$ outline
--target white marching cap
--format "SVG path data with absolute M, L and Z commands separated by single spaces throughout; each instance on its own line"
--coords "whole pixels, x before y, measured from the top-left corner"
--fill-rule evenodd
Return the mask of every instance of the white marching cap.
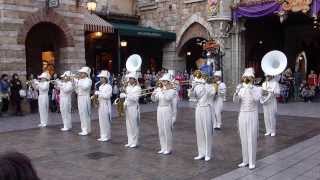
M 175 76 L 175 70 L 168 70 L 168 73 L 173 76 Z
M 171 75 L 172 74 L 166 73 L 158 80 L 163 81 L 171 81 L 172 80 Z
M 135 72 L 129 72 L 126 76 L 126 78 L 130 79 L 128 78 L 133 78 L 137 80 L 138 80 L 138 74 Z
M 72 75 L 71 71 L 66 71 L 59 77 L 68 77 L 72 76 Z
M 97 77 L 100 77 L 98 78 L 103 77 L 109 79 L 110 77 L 110 72 L 106 70 L 102 70 Z
M 82 72 L 88 74 L 86 75 L 90 76 L 91 70 L 89 67 L 83 67 L 79 70 L 78 71 L 78 72 Z
M 243 75 L 241 76 L 244 77 L 255 77 L 254 73 L 255 75 L 255 73 L 253 68 L 251 66 L 250 68 L 246 68 Z
M 39 79 L 44 78 L 45 79 L 50 80 L 51 77 L 49 73 L 47 72 L 43 72 L 42 74 L 38 76 Z
M 217 76 L 222 77 L 222 72 L 220 71 L 216 71 L 214 74 L 214 76 Z

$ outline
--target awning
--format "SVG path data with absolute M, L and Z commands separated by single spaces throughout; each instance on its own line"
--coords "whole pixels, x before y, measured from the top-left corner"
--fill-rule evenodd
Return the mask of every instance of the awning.
M 113 27 L 118 30 L 118 31 L 121 36 L 140 37 L 145 37 L 157 39 L 161 39 L 173 41 L 176 40 L 176 34 L 171 32 L 159 30 L 153 28 L 140 26 L 136 25 L 127 24 L 119 23 L 112 23 Z
M 94 14 L 85 14 L 85 22 L 84 27 L 85 31 L 94 32 L 114 33 L 114 29 L 112 25 L 103 19 L 98 16 Z

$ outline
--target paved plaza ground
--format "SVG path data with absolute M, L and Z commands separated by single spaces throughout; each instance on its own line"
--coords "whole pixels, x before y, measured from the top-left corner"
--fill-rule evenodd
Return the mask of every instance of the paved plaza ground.
M 160 155 L 156 153 L 159 149 L 159 143 L 156 122 L 155 104 L 142 105 L 141 144 L 138 149 L 127 149 L 123 146 L 126 142 L 126 132 L 124 120 L 115 117 L 112 127 L 112 141 L 102 143 L 95 140 L 99 136 L 97 120 L 93 121 L 93 132 L 90 136 L 84 137 L 77 136 L 80 126 L 77 114 L 73 115 L 75 121 L 73 130 L 69 132 L 60 132 L 60 121 L 59 114 L 50 114 L 52 125 L 45 129 L 35 128 L 39 120 L 37 115 L 29 115 L 21 117 L 0 118 L 0 151 L 15 150 L 26 153 L 32 160 L 42 180 L 67 180 L 71 179 L 96 180 L 114 179 L 133 180 L 182 180 L 237 179 L 277 179 L 282 180 L 299 178 L 304 179 L 315 179 L 320 178 L 320 136 L 316 136 L 320 133 L 319 104 L 293 103 L 279 106 L 278 134 L 276 138 L 264 137 L 264 124 L 261 114 L 258 147 L 258 161 L 256 170 L 250 171 L 246 169 L 237 169 L 237 164 L 241 162 L 241 152 L 237 126 L 237 106 L 227 102 L 223 118 L 224 125 L 222 131 L 215 131 L 213 142 L 213 158 L 210 162 L 196 161 L 192 159 L 197 154 L 194 121 L 194 110 L 189 102 L 182 102 L 179 109 L 178 121 L 174 129 L 174 152 L 168 156 Z M 94 112 L 93 120 L 97 118 Z

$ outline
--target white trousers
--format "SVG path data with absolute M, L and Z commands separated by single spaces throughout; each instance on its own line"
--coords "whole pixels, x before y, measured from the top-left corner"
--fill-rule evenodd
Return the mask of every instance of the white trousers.
M 49 105 L 49 99 L 48 94 L 43 94 L 45 95 L 39 95 L 38 99 L 38 103 L 40 119 L 40 124 L 43 125 L 47 125 L 48 121 L 48 117 Z
M 243 163 L 251 165 L 255 165 L 256 157 L 257 144 L 258 126 L 258 113 L 257 111 L 245 112 L 241 111 L 239 114 L 239 120 L 238 118 L 239 124 L 239 130 L 241 142 L 242 150 Z
M 100 134 L 100 138 L 103 139 L 111 139 L 111 118 L 109 112 L 109 103 L 105 100 L 99 100 L 99 116 Z
M 170 107 L 171 106 L 159 106 L 157 110 L 157 120 L 159 136 L 161 151 L 165 152 L 166 151 L 171 152 L 172 150 L 172 111 Z
M 81 125 L 81 129 L 83 133 L 90 133 L 91 131 L 91 103 L 90 96 L 88 95 L 86 96 L 78 96 L 78 108 L 80 119 Z
M 60 96 L 60 110 L 62 118 L 63 124 L 63 128 L 66 129 L 71 129 L 72 127 L 71 110 L 71 95 L 66 95 L 68 96 Z
M 224 100 L 223 97 L 217 97 L 217 99 L 215 101 L 214 106 L 215 104 L 214 109 L 215 116 L 214 120 L 214 124 L 213 127 L 216 128 L 221 128 L 222 123 L 221 112 L 222 114 Z
M 139 105 L 133 105 L 131 106 L 126 106 L 126 122 L 128 141 L 128 145 L 131 146 L 137 146 L 139 142 L 140 120 L 140 114 Z
M 276 108 L 274 102 L 272 102 L 272 101 L 268 103 L 263 105 L 264 115 L 264 120 L 266 129 L 266 133 L 276 133 Z
M 210 106 L 198 106 L 196 107 L 195 118 L 197 142 L 198 152 L 198 156 L 204 156 L 211 157 L 212 145 L 212 135 L 213 137 L 212 123 L 210 111 L 211 110 Z

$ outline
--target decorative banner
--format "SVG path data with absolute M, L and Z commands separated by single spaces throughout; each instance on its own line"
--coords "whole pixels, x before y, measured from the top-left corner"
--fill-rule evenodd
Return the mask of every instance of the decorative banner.
M 242 17 L 256 18 L 265 16 L 279 13 L 282 9 L 281 8 L 281 4 L 278 2 L 274 0 L 275 1 L 267 1 L 260 4 L 245 5 L 241 6 L 242 5 L 235 7 L 235 8 L 233 12 L 233 18 L 236 20 Z
M 220 2 L 220 0 L 208 0 L 208 15 L 209 17 L 213 16 L 217 16 L 217 15 L 219 12 L 220 6 L 219 8 Z
M 282 7 L 284 11 L 300 12 L 300 11 L 304 13 L 306 13 L 310 10 L 310 6 L 312 2 L 312 0 L 287 0 L 283 1 Z

